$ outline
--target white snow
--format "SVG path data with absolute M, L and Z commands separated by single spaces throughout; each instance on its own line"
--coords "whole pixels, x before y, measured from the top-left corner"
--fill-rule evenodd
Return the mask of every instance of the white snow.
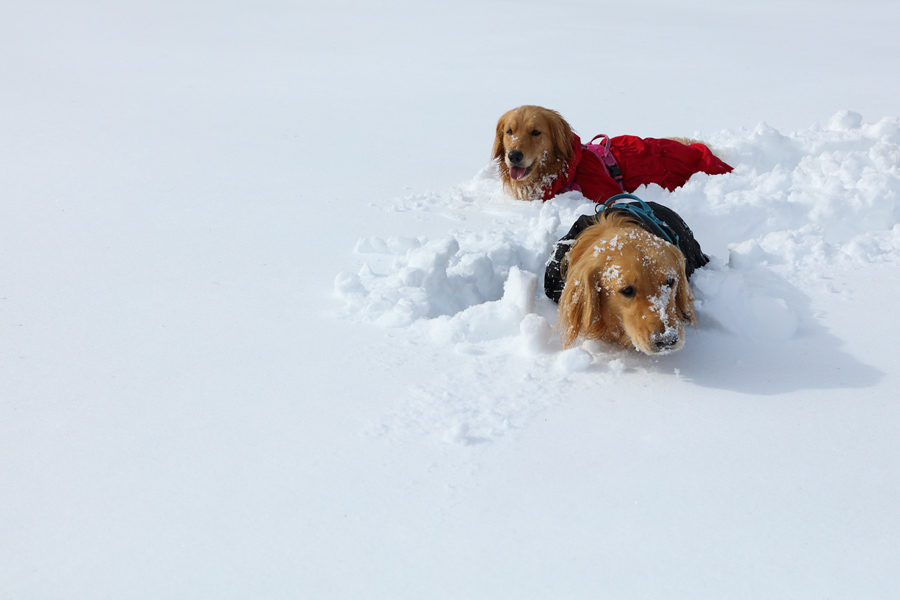
M 631 3 L 422 3 L 154 2 L 11 2 L 0 25 L 0 598 L 897 598 L 900 518 L 900 369 L 895 305 L 900 294 L 900 37 L 900 14 L 892 2 Z M 502 191 L 489 157 L 495 121 L 504 111 L 527 102 L 558 109 L 585 138 L 599 133 L 695 137 L 706 141 L 736 169 L 726 176 L 698 176 L 672 194 L 654 186 L 636 194 L 677 210 L 713 261 L 692 276 L 699 327 L 687 330 L 684 350 L 655 358 L 596 341 L 562 349 L 554 304 L 542 295 L 543 268 L 554 243 L 591 204 L 574 192 L 541 204 L 515 201 Z

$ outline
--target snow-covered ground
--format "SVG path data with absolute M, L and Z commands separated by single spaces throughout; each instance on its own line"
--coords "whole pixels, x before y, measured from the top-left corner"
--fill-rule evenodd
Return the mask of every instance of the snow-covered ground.
M 896 303 L 900 290 L 900 13 L 890 2 L 619 3 L 557 2 L 372 3 L 35 1 L 9 0 L 0 14 L 0 598 L 614 598 L 897 598 L 900 594 L 900 370 Z M 574 192 L 542 204 L 517 202 L 503 193 L 488 161 L 494 122 L 503 111 L 526 102 L 556 108 L 583 134 L 685 135 L 705 139 L 736 169 L 729 176 L 698 176 L 673 194 L 654 187 L 637 193 L 679 211 L 713 261 L 693 276 L 699 322 L 681 352 L 655 358 L 594 342 L 563 351 L 555 329 L 555 306 L 540 293 L 543 266 L 554 241 L 593 206 Z

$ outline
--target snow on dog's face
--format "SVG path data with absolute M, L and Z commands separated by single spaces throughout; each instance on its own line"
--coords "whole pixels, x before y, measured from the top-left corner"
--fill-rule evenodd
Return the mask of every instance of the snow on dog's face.
M 570 126 L 557 112 L 537 106 L 521 106 L 504 114 L 498 121 L 493 149 L 493 158 L 499 162 L 501 178 L 507 191 L 521 200 L 536 200 L 542 197 L 544 187 L 549 184 L 554 176 L 565 168 L 573 153 L 571 145 L 572 133 Z
M 685 274 L 684 257 L 678 248 L 643 229 L 625 215 L 604 215 L 580 234 L 568 256 L 565 284 L 559 307 L 559 323 L 566 347 L 570 345 L 580 336 L 623 344 L 650 355 L 676 351 L 684 345 L 684 322 L 694 322 L 693 296 Z

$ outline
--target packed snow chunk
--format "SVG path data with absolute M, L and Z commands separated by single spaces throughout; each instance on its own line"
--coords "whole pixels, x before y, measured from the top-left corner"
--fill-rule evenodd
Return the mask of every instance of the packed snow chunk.
M 465 423 L 459 423 L 448 430 L 444 435 L 444 439 L 447 443 L 451 443 L 463 445 L 469 445 L 469 426 Z
M 485 252 L 463 254 L 456 265 L 448 270 L 449 274 L 458 276 L 475 290 L 482 300 L 486 298 L 495 298 L 501 293 L 503 281 L 495 272 L 494 263 Z
M 510 270 L 507 280 L 504 286 L 504 292 L 501 302 L 507 305 L 518 314 L 523 315 L 533 312 L 534 305 L 537 289 L 537 275 L 531 272 L 521 270 L 514 265 Z
M 426 244 L 420 251 L 410 254 L 405 268 L 401 272 L 405 273 L 402 278 L 409 285 L 413 285 L 443 288 L 447 280 L 447 270 L 451 260 L 459 250 L 459 243 L 455 238 L 446 237 Z
M 845 110 L 840 111 L 832 117 L 829 123 L 829 129 L 836 131 L 846 131 L 860 128 L 862 124 L 862 115 L 853 111 Z
M 336 295 L 344 300 L 345 306 L 345 314 L 351 314 L 358 313 L 364 310 L 368 302 L 366 289 L 362 282 L 360 275 L 347 272 L 341 272 L 335 278 L 334 286 Z
M 610 361 L 607 366 L 608 366 L 609 371 L 617 375 L 623 374 L 626 370 L 626 366 L 625 362 L 621 359 L 617 358 Z
M 563 373 L 574 373 L 583 372 L 590 368 L 593 362 L 593 356 L 587 351 L 582 348 L 571 348 L 560 353 L 556 359 L 556 368 Z
M 521 335 L 523 351 L 528 355 L 536 355 L 546 353 L 551 350 L 551 341 L 553 338 L 553 330 L 547 319 L 539 315 L 533 314 L 527 314 L 521 322 L 519 327 Z
M 735 163 L 753 168 L 760 173 L 772 171 L 778 165 L 792 170 L 804 155 L 803 151 L 799 143 L 790 137 L 782 134 L 774 128 L 764 123 L 760 123 L 747 139 L 738 142 L 737 149 L 730 152 L 735 156 Z
M 359 275 L 346 272 L 340 272 L 335 278 L 335 291 L 341 296 L 346 297 L 355 294 L 361 294 L 365 292 L 365 289 L 361 282 Z
M 871 125 L 867 125 L 863 128 L 867 136 L 893 145 L 900 144 L 900 117 L 886 117 Z M 895 163 L 895 167 L 900 167 L 900 163 Z
M 738 244 L 736 244 L 730 248 L 729 259 L 729 267 L 736 269 L 747 269 L 754 266 L 768 264 L 771 257 L 765 252 L 757 240 L 751 240 Z

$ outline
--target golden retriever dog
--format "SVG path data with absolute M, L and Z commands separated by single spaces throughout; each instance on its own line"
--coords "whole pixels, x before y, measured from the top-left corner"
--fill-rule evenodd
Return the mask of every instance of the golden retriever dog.
M 520 200 L 547 200 L 560 193 L 577 190 L 592 201 L 601 202 L 621 192 L 632 192 L 642 185 L 657 184 L 671 191 L 685 184 L 694 174 L 702 172 L 713 175 L 728 173 L 733 169 L 717 157 L 703 143 L 683 138 L 642 138 L 626 135 L 607 139 L 599 144 L 583 144 L 568 122 L 557 112 L 540 106 L 526 105 L 507 112 L 498 119 L 491 157 L 498 163 L 500 179 L 508 193 Z
M 510 194 L 521 200 L 531 200 L 540 198 L 542 189 L 551 184 L 559 172 L 564 170 L 574 154 L 572 143 L 573 130 L 558 112 L 543 107 L 526 105 L 506 112 L 498 121 L 492 155 L 499 163 L 501 181 Z
M 682 348 L 684 341 L 684 323 L 695 323 L 692 291 L 687 279 L 684 256 L 678 247 L 645 230 L 636 219 L 625 213 L 603 212 L 579 234 L 560 266 L 566 282 L 559 301 L 559 324 L 565 346 L 569 347 L 580 337 L 618 343 L 650 355 L 669 353 Z

